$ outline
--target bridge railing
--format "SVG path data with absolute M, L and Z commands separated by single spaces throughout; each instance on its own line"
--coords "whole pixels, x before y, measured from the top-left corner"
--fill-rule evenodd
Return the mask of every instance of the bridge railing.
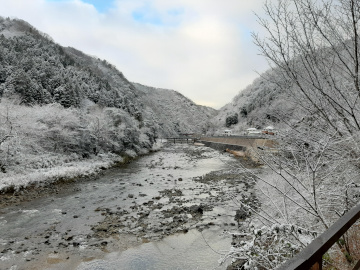
M 345 234 L 348 230 L 360 217 L 360 204 L 358 204 L 349 211 L 344 215 L 337 221 L 326 231 L 318 237 L 305 248 L 298 254 L 293 258 L 289 260 L 280 266 L 277 270 L 304 270 L 308 269 L 317 270 L 322 270 L 322 256 L 339 240 L 341 236 Z M 353 269 L 354 270 L 360 269 L 360 259 Z
M 194 142 L 198 139 L 191 137 L 167 137 L 169 138 L 164 138 L 167 140 L 174 143 L 175 144 L 177 142 L 185 142 L 187 143 Z

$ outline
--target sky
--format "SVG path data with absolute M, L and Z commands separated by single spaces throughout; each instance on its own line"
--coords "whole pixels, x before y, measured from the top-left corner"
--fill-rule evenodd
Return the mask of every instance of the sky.
M 178 91 L 198 104 L 209 106 L 218 109 L 228 103 L 243 89 L 268 68 L 265 58 L 259 55 L 259 51 L 252 41 L 251 32 L 261 32 L 255 13 L 262 15 L 263 0 L 94 0 L 0 0 L 0 16 L 22 19 L 28 22 L 39 30 L 51 36 L 53 40 L 63 46 L 70 46 L 109 62 L 117 67 L 129 81 L 136 82 L 153 87 L 171 89 Z

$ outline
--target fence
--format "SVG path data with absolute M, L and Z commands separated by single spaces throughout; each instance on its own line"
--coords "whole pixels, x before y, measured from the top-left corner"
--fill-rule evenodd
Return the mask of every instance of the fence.
M 360 217 L 360 203 L 358 205 L 354 207 L 344 215 L 337 221 L 326 231 L 318 237 L 296 256 L 286 262 L 277 269 L 282 270 L 303 270 L 307 269 L 316 270 L 322 270 L 322 257 L 340 238 Z M 360 268 L 360 262 L 359 260 L 352 270 L 356 270 Z

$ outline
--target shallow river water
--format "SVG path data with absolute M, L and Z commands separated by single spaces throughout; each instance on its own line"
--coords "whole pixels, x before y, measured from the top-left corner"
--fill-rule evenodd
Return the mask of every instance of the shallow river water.
M 231 246 L 231 238 L 226 232 L 235 231 L 238 225 L 234 218 L 236 211 L 239 207 L 234 201 L 234 195 L 239 199 L 251 196 L 252 192 L 243 175 L 230 171 L 238 166 L 239 161 L 226 153 L 222 153 L 205 147 L 179 144 L 166 146 L 163 150 L 140 158 L 125 167 L 111 169 L 98 179 L 74 184 L 54 196 L 43 197 L 26 203 L 1 209 L 0 216 L 0 269 L 78 269 L 82 270 L 117 269 L 226 269 L 229 261 L 219 265 L 219 260 Z

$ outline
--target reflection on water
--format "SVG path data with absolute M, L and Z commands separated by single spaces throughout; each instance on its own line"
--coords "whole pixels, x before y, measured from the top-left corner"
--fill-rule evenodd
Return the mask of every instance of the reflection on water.
M 230 245 L 230 238 L 225 236 L 221 236 L 219 230 L 208 230 L 201 232 L 191 229 L 188 233 L 169 236 L 160 241 L 156 242 L 145 243 L 138 247 L 129 249 L 121 253 L 111 253 L 103 260 L 98 260 L 81 264 L 77 269 L 80 270 L 119 269 L 134 270 L 162 270 L 169 269 L 176 270 L 195 269 L 199 270 L 218 269 L 226 269 L 226 265 L 218 265 L 218 262 L 221 258 L 221 254 L 226 252 Z

